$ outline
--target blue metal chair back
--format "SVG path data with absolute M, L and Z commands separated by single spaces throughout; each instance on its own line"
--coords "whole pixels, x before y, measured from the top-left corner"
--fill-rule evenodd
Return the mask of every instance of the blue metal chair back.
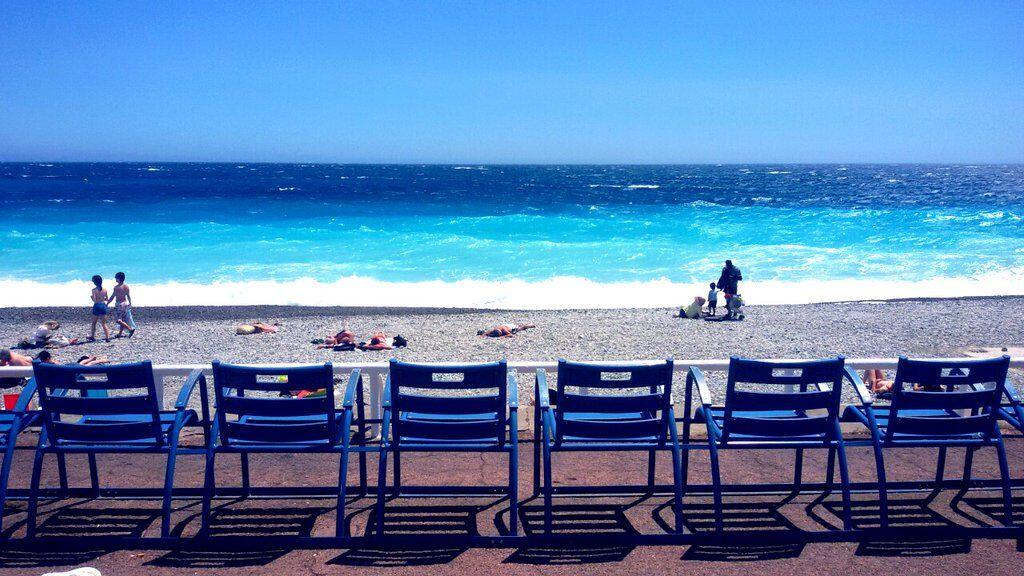
M 332 364 L 286 367 L 270 367 L 234 365 L 213 361 L 213 372 L 219 437 L 222 444 L 228 446 L 236 444 L 334 444 L 340 439 L 336 415 Z M 300 398 L 279 397 L 280 393 L 288 391 L 325 389 L 324 396 Z
M 726 442 L 734 435 L 767 439 L 830 439 L 835 433 L 835 424 L 839 415 L 844 366 L 844 357 L 809 361 L 764 361 L 733 357 L 730 361 L 722 427 L 722 441 Z M 795 391 L 773 390 L 783 387 L 796 387 Z M 820 390 L 818 385 L 829 384 L 829 389 Z
M 996 429 L 999 408 L 1009 367 L 1010 356 L 996 358 L 971 360 L 914 360 L 900 356 L 894 381 L 889 421 L 886 430 L 886 439 L 891 440 L 895 435 L 936 436 L 980 435 L 988 440 Z M 936 410 L 944 412 L 940 417 L 933 414 Z M 921 390 L 914 390 L 914 385 L 920 385 Z M 915 411 L 928 410 L 930 414 Z
M 438 442 L 466 442 L 495 443 L 501 447 L 506 443 L 507 401 L 507 363 L 503 361 L 491 363 L 456 365 L 421 364 L 401 362 L 393 358 L 390 363 L 390 399 L 394 416 L 392 423 L 392 441 L 399 446 L 403 443 Z M 460 392 L 472 392 L 472 395 L 454 395 Z
M 128 364 L 88 366 L 76 365 L 58 365 L 36 362 L 33 367 L 44 427 L 52 444 L 99 444 L 150 441 L 160 446 L 165 444 L 160 422 L 160 406 L 151 363 L 146 361 Z
M 559 361 L 557 375 L 557 403 L 554 407 L 556 423 L 555 443 L 560 445 L 567 436 L 574 441 L 622 442 L 653 439 L 663 446 L 666 441 L 669 423 L 669 410 L 672 400 L 673 361 L 669 358 L 663 362 L 635 364 L 606 364 Z M 589 393 L 590 388 L 600 390 L 598 394 Z

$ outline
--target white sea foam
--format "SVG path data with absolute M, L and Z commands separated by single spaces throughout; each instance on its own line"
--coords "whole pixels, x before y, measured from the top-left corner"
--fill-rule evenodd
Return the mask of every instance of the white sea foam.
M 504 281 L 467 280 L 453 281 L 389 282 L 366 277 L 350 276 L 326 283 L 309 278 L 285 281 L 217 282 L 206 284 L 175 282 L 155 284 L 133 283 L 133 295 L 139 306 L 281 304 L 283 296 L 286 304 L 322 306 L 337 305 L 351 306 L 462 307 L 512 309 L 624 308 L 631 307 L 654 308 L 679 306 L 708 291 L 706 282 L 680 283 L 663 279 L 648 281 L 603 283 L 577 277 L 566 276 L 537 281 L 515 279 Z M 783 281 L 777 280 L 742 282 L 742 293 L 748 304 L 799 304 L 836 301 L 977 296 L 1024 295 L 1024 268 L 989 274 L 982 278 L 956 277 L 934 278 L 918 281 L 896 281 L 869 279 Z M 8 279 L 0 281 L 0 293 L 20 295 L 14 305 L 22 307 L 47 306 L 84 306 L 82 294 L 88 293 L 89 283 L 76 281 L 57 283 Z
M 642 184 L 631 184 L 626 188 L 633 189 L 657 189 L 661 187 L 658 185 Z

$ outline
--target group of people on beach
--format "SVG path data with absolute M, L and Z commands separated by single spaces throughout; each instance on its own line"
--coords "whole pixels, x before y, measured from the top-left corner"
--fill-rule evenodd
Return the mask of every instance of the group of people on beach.
M 132 306 L 130 290 L 125 281 L 125 272 L 116 272 L 115 277 L 115 285 L 110 294 L 103 286 L 103 277 L 95 274 L 92 278 L 94 286 L 91 293 L 92 307 L 92 321 L 90 335 L 86 340 L 94 342 L 96 333 L 97 324 L 101 324 L 105 340 L 109 341 L 110 335 L 107 324 L 110 303 L 114 303 L 115 321 L 119 329 L 116 337 L 122 337 L 127 329 L 129 338 L 133 337 L 137 328 L 132 315 Z
M 744 304 L 743 300 L 739 293 L 739 283 L 743 278 L 740 269 L 733 264 L 731 260 L 726 260 L 718 281 L 710 283 L 707 300 L 698 296 L 688 305 L 680 309 L 680 317 L 694 319 L 703 318 L 710 321 L 741 320 L 745 317 L 741 309 Z M 720 293 L 724 295 L 726 312 L 722 317 L 717 316 L 718 297 Z M 707 310 L 702 310 L 706 302 Z

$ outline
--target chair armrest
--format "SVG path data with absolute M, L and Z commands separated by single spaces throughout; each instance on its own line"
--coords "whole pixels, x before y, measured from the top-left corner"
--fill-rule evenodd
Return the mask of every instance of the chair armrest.
M 28 407 L 32 398 L 35 394 L 37 389 L 37 385 L 35 377 L 31 377 L 23 389 L 19 396 L 13 411 L 19 414 L 23 414 L 28 411 Z
M 865 385 L 860 377 L 854 369 L 848 366 L 844 367 L 844 375 L 845 379 L 849 380 L 853 387 L 862 405 L 869 406 L 873 404 L 873 400 L 870 392 Z
M 189 374 L 176 399 L 174 407 L 176 411 L 184 411 L 187 407 L 188 402 L 197 384 L 201 383 L 205 388 L 206 384 L 206 379 L 202 369 L 195 369 Z
M 515 369 L 507 373 L 507 405 L 512 410 L 517 410 L 519 404 L 518 401 L 518 384 Z
M 550 393 L 548 387 L 545 370 L 541 369 L 537 369 L 536 374 L 536 384 L 537 396 L 535 400 L 537 408 L 543 410 L 550 410 Z
M 710 407 L 712 403 L 710 392 L 708 388 L 702 371 L 697 366 L 691 366 L 688 371 L 687 378 L 688 383 L 695 383 L 702 406 L 706 407 Z
M 359 368 L 355 368 L 351 373 L 344 393 L 343 406 L 346 409 L 351 409 L 353 405 L 354 397 L 358 388 L 362 384 L 361 371 Z
M 1004 394 L 1007 399 L 1011 405 L 1017 405 L 1021 403 L 1020 398 L 1013 384 L 1009 378 L 1006 378 L 1004 385 Z

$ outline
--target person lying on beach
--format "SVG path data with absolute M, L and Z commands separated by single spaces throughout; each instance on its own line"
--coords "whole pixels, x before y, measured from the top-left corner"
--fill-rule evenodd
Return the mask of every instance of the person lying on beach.
M 89 355 L 84 355 L 79 358 L 76 363 L 85 366 L 89 366 L 107 364 L 110 362 L 106 357 Z
M 0 366 L 14 366 L 27 367 L 32 366 L 32 358 L 12 351 L 7 349 L 0 349 Z
M 502 324 L 483 330 L 478 330 L 477 335 L 482 336 L 500 338 L 505 338 L 512 337 L 517 333 L 532 328 L 536 328 L 535 324 Z
M 872 394 L 879 395 L 887 394 L 891 393 L 894 383 L 893 381 L 886 378 L 884 372 L 879 369 L 869 369 L 864 371 L 863 376 L 863 380 Z
M 357 348 L 364 351 L 390 350 L 396 347 L 406 347 L 407 341 L 402 335 L 397 335 L 393 338 L 388 336 L 383 332 L 377 332 L 367 341 L 358 343 Z
M 260 333 L 277 333 L 280 325 L 278 323 L 268 324 L 260 322 L 249 324 L 241 324 L 236 327 L 236 335 L 248 335 Z
M 37 348 L 46 346 L 54 339 L 58 337 L 56 333 L 60 327 L 60 323 L 56 321 L 51 320 L 41 323 L 32 335 L 21 340 L 18 345 L 19 348 L 26 349 Z
M 347 328 L 345 328 L 332 336 L 328 336 L 323 339 L 322 342 L 317 342 L 317 349 L 332 348 L 342 346 L 352 345 L 353 349 L 356 342 L 356 335 Z

